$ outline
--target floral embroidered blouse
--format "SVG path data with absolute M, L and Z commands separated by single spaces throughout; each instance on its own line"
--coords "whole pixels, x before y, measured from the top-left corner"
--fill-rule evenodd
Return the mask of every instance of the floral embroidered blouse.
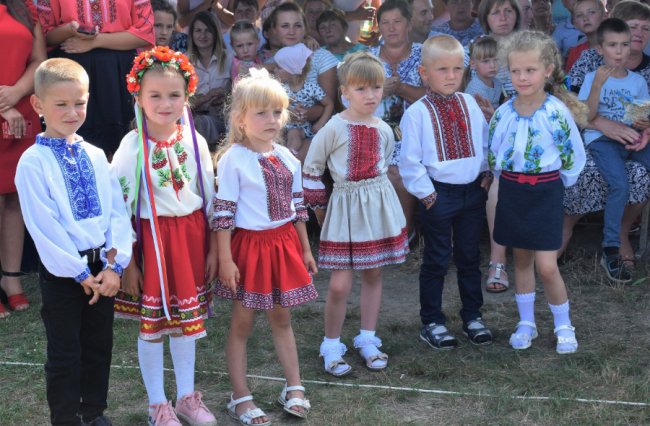
M 392 130 L 386 123 L 378 119 L 374 125 L 352 122 L 343 118 L 340 114 L 336 114 L 329 121 L 316 135 L 312 141 L 304 165 L 303 183 L 305 191 L 305 200 L 311 208 L 326 208 L 329 200 L 326 194 L 325 185 L 322 179 L 324 173 L 327 168 L 336 186 L 349 182 L 354 182 L 378 177 L 387 173 L 389 161 L 392 156 L 395 143 Z
M 213 212 L 210 222 L 211 230 L 230 230 L 236 227 L 251 230 L 264 230 L 273 229 L 292 221 L 308 221 L 308 214 L 304 204 L 300 163 L 286 147 L 275 144 L 270 152 L 262 153 L 253 151 L 240 144 L 235 144 L 227 150 L 217 164 L 218 190 L 213 199 Z
M 149 153 L 147 164 L 152 181 L 153 191 L 158 216 L 173 217 L 186 216 L 203 207 L 204 203 L 199 176 L 202 180 L 205 193 L 205 204 L 209 207 L 214 191 L 214 175 L 211 156 L 205 139 L 197 133 L 197 138 L 201 169 L 199 174 L 191 132 L 189 126 L 181 126 L 179 139 L 178 129 L 169 141 L 148 141 Z M 137 202 L 136 167 L 140 137 L 137 131 L 133 130 L 124 137 L 112 160 L 112 171 L 119 180 L 122 190 L 123 200 L 126 204 L 129 217 L 134 216 Z M 139 217 L 149 219 L 149 203 L 143 195 Z
M 489 145 L 488 160 L 491 169 L 497 172 L 502 170 L 519 173 L 536 174 L 559 170 L 565 187 L 573 185 L 577 180 L 586 160 L 584 145 L 578 129 L 567 107 L 558 98 L 548 94 L 545 102 L 530 116 L 521 116 L 514 108 L 514 98 L 508 101 L 498 108 L 490 121 L 488 141 Z
M 48 138 L 41 134 L 36 137 L 36 142 L 22 156 L 19 162 L 15 179 L 25 224 L 34 241 L 42 263 L 51 274 L 60 277 L 72 277 L 79 283 L 90 275 L 87 259 L 80 257 L 79 252 L 100 247 L 117 249 L 115 262 L 123 268 L 129 264 L 132 252 L 131 224 L 123 203 L 118 180 L 111 176 L 108 162 L 103 151 L 79 138 L 72 144 L 67 144 L 66 139 Z

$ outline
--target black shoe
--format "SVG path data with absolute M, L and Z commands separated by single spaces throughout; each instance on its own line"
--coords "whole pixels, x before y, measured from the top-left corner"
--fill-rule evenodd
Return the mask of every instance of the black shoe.
M 468 337 L 471 343 L 477 345 L 488 345 L 492 343 L 493 339 L 492 333 L 487 327 L 481 317 L 476 318 L 463 325 L 463 330 L 464 334 Z
M 111 422 L 106 416 L 102 415 L 98 417 L 97 417 L 93 420 L 89 422 L 86 422 L 82 421 L 82 425 L 85 426 L 112 426 Z
M 444 325 L 433 323 L 421 326 L 420 339 L 426 342 L 430 346 L 435 349 L 448 350 L 456 348 L 458 346 L 458 342 L 455 336 L 450 333 Z
M 600 263 L 605 271 L 608 278 L 615 283 L 619 283 L 623 284 L 631 282 L 632 278 L 631 274 L 622 260 L 618 254 L 613 255 L 613 254 L 608 255 L 603 253 Z

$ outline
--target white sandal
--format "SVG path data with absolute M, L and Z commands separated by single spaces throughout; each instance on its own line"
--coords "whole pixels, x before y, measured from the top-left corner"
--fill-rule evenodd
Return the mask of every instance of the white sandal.
M 320 347 L 320 355 L 324 360 L 324 368 L 326 372 L 336 377 L 342 377 L 348 374 L 352 371 L 352 367 L 341 357 L 348 351 L 346 345 L 342 343 L 334 344 L 334 345 L 323 342 Z
M 257 407 L 256 408 L 247 410 L 246 412 L 238 416 L 236 412 L 236 406 L 244 402 L 251 401 L 253 400 L 252 394 L 233 400 L 233 396 L 231 393 L 231 400 L 227 405 L 227 409 L 230 416 L 234 419 L 239 421 L 243 425 L 249 425 L 264 426 L 271 425 L 271 421 L 267 420 L 266 422 L 260 423 L 252 423 L 253 420 L 262 417 L 268 417 L 263 410 Z
M 524 350 L 530 348 L 532 344 L 532 340 L 538 337 L 537 327 L 535 323 L 528 321 L 520 321 L 517 325 L 515 332 L 511 336 L 509 342 L 512 348 L 516 350 Z M 532 334 L 524 333 L 517 333 L 516 330 L 521 326 L 530 326 L 533 330 Z
M 578 348 L 578 343 L 575 337 L 575 331 L 575 327 L 568 325 L 561 325 L 554 329 L 554 333 L 557 337 L 556 352 L 559 354 L 568 354 L 575 353 Z M 574 336 L 572 337 L 557 336 L 557 333 L 562 330 L 566 330 L 574 332 Z
M 488 273 L 488 277 L 486 281 L 486 292 L 491 293 L 503 293 L 509 289 L 509 281 L 507 276 L 507 272 L 505 264 L 496 262 L 489 262 Z M 492 277 L 489 277 L 489 269 L 493 269 L 496 271 Z M 500 285 L 500 287 L 495 287 L 494 284 Z M 503 273 L 506 276 L 502 276 Z M 492 287 L 488 286 L 492 285 Z
M 284 387 L 277 401 L 283 408 L 286 412 L 300 418 L 306 418 L 309 411 L 311 407 L 309 400 L 302 398 L 295 397 L 288 400 L 286 398 L 288 392 L 295 391 L 300 391 L 305 392 L 305 388 L 302 386 L 289 386 L 285 383 Z M 292 407 L 301 407 L 305 410 L 301 411 L 293 410 Z
M 354 346 L 363 360 L 364 360 L 367 368 L 373 371 L 379 371 L 384 369 L 387 367 L 388 359 L 388 355 L 378 350 L 382 345 L 381 339 L 376 336 L 370 338 L 357 335 L 354 339 Z

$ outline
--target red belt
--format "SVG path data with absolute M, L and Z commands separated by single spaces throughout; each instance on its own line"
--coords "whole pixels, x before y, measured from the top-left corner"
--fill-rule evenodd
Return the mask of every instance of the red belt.
M 522 184 L 527 183 L 525 184 L 535 185 L 539 183 L 549 182 L 557 180 L 560 178 L 560 172 L 558 171 L 536 174 L 515 173 L 511 172 L 501 171 L 501 177 L 507 180 L 513 181 Z

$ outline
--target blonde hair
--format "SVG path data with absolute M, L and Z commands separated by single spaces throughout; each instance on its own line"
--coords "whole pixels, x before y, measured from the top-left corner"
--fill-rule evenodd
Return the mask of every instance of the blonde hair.
M 442 54 L 452 55 L 455 54 L 464 59 L 464 49 L 461 43 L 455 38 L 449 35 L 439 34 L 441 35 L 436 35 L 429 38 L 423 43 L 421 56 L 423 64 L 436 58 Z
M 245 130 L 240 127 L 240 123 L 243 116 L 251 109 L 256 108 L 273 109 L 277 108 L 282 109 L 282 127 L 287 122 L 289 114 L 288 112 L 289 100 L 288 96 L 279 81 L 273 77 L 264 69 L 259 70 L 255 69 L 251 69 L 250 75 L 239 80 L 234 86 L 229 107 L 229 130 L 224 143 L 217 153 L 218 158 L 235 143 L 240 143 L 246 138 Z
M 473 40 L 469 47 L 469 54 L 470 60 L 480 61 L 485 59 L 498 57 L 498 44 L 495 38 L 488 35 L 482 35 Z M 461 87 L 464 92 L 471 79 L 472 73 L 472 67 L 468 66 L 465 70 Z
M 567 106 L 578 126 L 585 127 L 587 120 L 587 106 L 582 102 L 577 99 L 576 95 L 570 92 L 565 85 L 565 75 L 562 69 L 562 58 L 555 42 L 551 37 L 539 31 L 531 31 L 528 30 L 515 33 L 506 40 L 503 45 L 500 53 L 502 54 L 501 60 L 507 64 L 510 56 L 513 52 L 526 52 L 535 51 L 539 52 L 539 59 L 542 64 L 547 67 L 552 64 L 553 70 L 545 86 L 544 90 L 557 98 Z
M 366 86 L 383 85 L 385 78 L 385 70 L 383 65 L 377 57 L 365 51 L 360 51 L 345 56 L 344 60 L 340 65 L 337 71 L 337 75 L 341 86 L 356 85 Z
M 34 82 L 35 93 L 37 97 L 42 97 L 47 89 L 53 84 L 61 82 L 72 82 L 82 84 L 87 90 L 89 86 L 89 76 L 83 67 L 75 61 L 64 58 L 52 58 L 41 63 L 35 71 Z

